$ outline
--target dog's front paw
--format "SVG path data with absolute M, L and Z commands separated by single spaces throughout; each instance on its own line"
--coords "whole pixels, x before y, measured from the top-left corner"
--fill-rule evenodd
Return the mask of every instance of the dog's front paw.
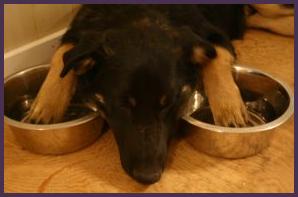
M 28 113 L 22 120 L 24 122 L 39 124 L 45 124 L 61 122 L 73 96 L 75 91 L 78 78 L 74 71 L 72 70 L 68 72 L 62 77 L 60 76 L 64 67 L 64 63 L 63 58 L 66 52 L 73 48 L 73 45 L 69 44 L 64 44 L 59 47 L 55 53 L 52 59 L 51 66 L 46 78 L 41 88 Z
M 36 98 L 35 99 L 28 113 L 22 121 L 25 122 L 37 124 L 44 124 L 57 123 L 62 121 L 65 113 L 69 105 L 73 95 L 75 92 L 77 80 L 77 76 L 72 71 L 67 75 L 63 78 L 60 78 L 59 73 L 61 72 L 55 72 L 51 69 Z
M 58 76 L 52 77 L 50 72 L 45 81 L 25 118 L 21 121 L 31 123 L 40 124 L 44 124 L 57 123 L 62 121 L 65 113 L 69 105 L 76 88 L 76 78 L 75 74 L 71 73 L 62 79 Z
M 51 99 L 53 97 L 47 97 L 44 95 L 39 95 L 34 101 L 28 112 L 22 121 L 24 122 L 36 124 L 45 124 L 56 123 L 62 121 L 65 108 L 64 110 L 63 108 L 58 106 L 59 105 L 55 101 Z
M 234 90 L 223 90 L 218 94 L 211 96 L 213 98 L 209 98 L 209 102 L 213 116 L 215 124 L 227 127 L 245 127 L 248 121 L 248 114 L 247 109 L 242 99 L 239 91 L 237 87 L 236 87 L 232 89 Z

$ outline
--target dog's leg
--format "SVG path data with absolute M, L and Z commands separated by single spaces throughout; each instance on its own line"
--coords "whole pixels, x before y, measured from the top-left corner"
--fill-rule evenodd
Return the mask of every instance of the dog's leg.
M 294 7 L 292 6 L 280 4 L 251 4 L 250 6 L 254 8 L 259 14 L 265 17 L 274 18 L 276 18 L 282 16 L 293 16 L 294 14 Z
M 259 28 L 263 28 L 271 31 L 277 33 L 288 36 L 294 36 L 294 16 L 283 16 L 275 18 L 272 18 L 266 17 L 258 13 L 248 17 L 247 20 L 247 25 L 250 27 Z
M 219 125 L 228 126 L 243 126 L 247 123 L 248 117 L 247 111 L 243 101 L 241 97 L 240 92 L 233 78 L 232 73 L 232 68 L 231 66 L 234 60 L 234 58 L 228 50 L 224 48 L 215 46 L 217 56 L 213 59 L 212 59 L 203 66 L 203 81 L 205 92 L 208 98 L 212 113 L 214 118 L 215 124 Z
M 72 97 L 75 91 L 77 80 L 77 76 L 72 69 L 64 78 L 59 77 L 64 65 L 63 60 L 63 54 L 73 48 L 73 45 L 69 44 L 64 44 L 58 48 L 53 57 L 51 62 L 51 66 L 48 74 L 28 114 L 22 121 L 28 122 L 41 123 L 45 124 L 58 122 L 62 120 L 63 116 L 69 105 Z
M 266 29 L 276 33 L 288 36 L 294 36 L 294 9 L 293 5 L 268 4 L 251 4 L 253 5 L 249 5 L 255 9 L 258 12 L 252 15 L 248 16 L 247 17 L 247 24 L 249 27 L 260 28 Z

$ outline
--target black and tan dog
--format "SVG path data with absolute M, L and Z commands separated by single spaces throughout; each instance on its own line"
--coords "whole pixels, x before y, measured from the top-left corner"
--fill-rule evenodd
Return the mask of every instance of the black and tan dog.
M 81 79 L 87 80 L 88 90 L 97 95 L 99 99 L 103 104 L 103 111 L 106 119 L 113 131 L 119 147 L 122 165 L 129 174 L 140 182 L 151 183 L 159 180 L 166 161 L 168 141 L 175 131 L 176 125 L 180 117 L 179 111 L 183 103 L 201 81 L 206 95 L 207 95 L 216 124 L 226 126 L 245 126 L 248 117 L 245 106 L 231 73 L 231 66 L 235 60 L 235 52 L 230 40 L 241 38 L 245 29 L 245 6 L 241 5 L 84 5 L 74 19 L 69 29 L 62 38 L 61 46 L 57 50 L 53 57 L 50 71 L 31 109 L 29 117 L 31 121 L 47 123 L 59 122 L 62 118 Z M 257 26 L 254 21 L 260 20 L 258 9 L 263 9 L 264 14 L 267 7 L 257 5 L 251 13 L 253 17 L 248 23 L 252 26 Z M 264 28 L 270 29 L 269 23 L 264 24 Z M 282 31 L 286 28 L 276 28 Z M 278 32 L 287 34 L 288 32 Z

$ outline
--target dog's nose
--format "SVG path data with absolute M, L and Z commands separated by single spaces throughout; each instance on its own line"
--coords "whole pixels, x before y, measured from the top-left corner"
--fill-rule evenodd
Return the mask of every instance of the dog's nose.
M 158 181 L 160 179 L 162 172 L 162 170 L 148 170 L 134 169 L 133 172 L 133 177 L 138 181 L 145 184 L 151 184 Z

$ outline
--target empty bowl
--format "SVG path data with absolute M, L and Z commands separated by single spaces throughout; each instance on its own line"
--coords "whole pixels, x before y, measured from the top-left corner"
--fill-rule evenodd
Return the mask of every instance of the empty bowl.
M 243 99 L 246 105 L 249 115 L 249 121 L 246 127 L 238 128 L 234 128 L 218 126 L 214 124 L 212 113 L 208 105 L 208 99 L 202 94 L 196 91 L 189 101 L 186 110 L 186 114 L 183 118 L 189 134 L 187 140 L 197 149 L 211 155 L 226 158 L 241 158 L 254 155 L 265 149 L 270 143 L 274 129 L 288 120 L 293 113 L 294 103 L 294 99 L 290 89 L 286 84 L 266 73 L 259 70 L 237 66 L 233 66 L 233 73 L 234 79 L 240 90 Z
M 4 84 L 4 121 L 10 128 L 16 139 L 22 147 L 35 153 L 48 154 L 63 154 L 73 152 L 93 143 L 100 135 L 104 123 L 100 115 L 95 101 L 91 98 L 78 95 L 75 95 L 62 122 L 55 124 L 31 124 L 20 121 L 25 117 L 29 110 L 33 101 L 37 94 L 49 70 L 49 65 L 42 65 L 40 66 L 35 66 L 13 74 L 5 79 Z

